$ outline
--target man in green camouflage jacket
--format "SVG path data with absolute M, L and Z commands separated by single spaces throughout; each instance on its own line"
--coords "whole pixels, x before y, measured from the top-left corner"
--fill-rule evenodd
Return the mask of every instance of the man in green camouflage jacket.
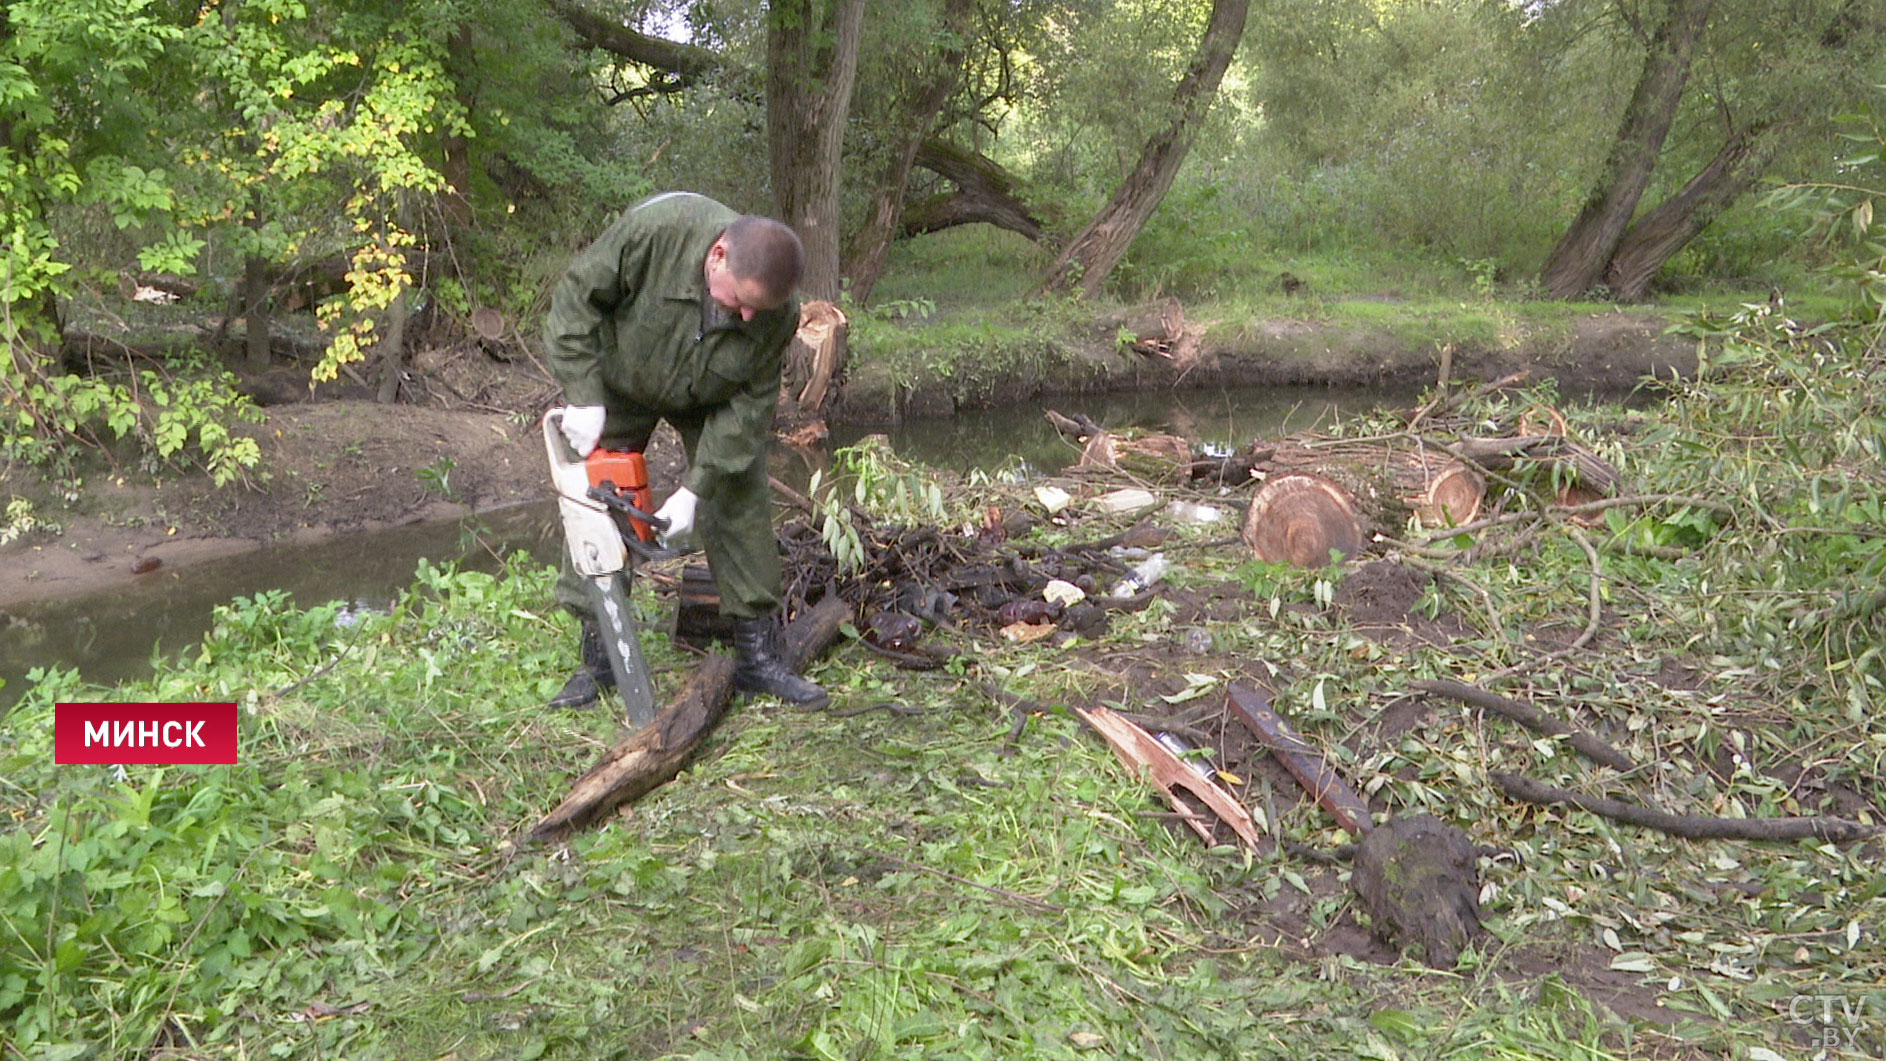
M 790 227 L 768 218 L 739 214 L 705 196 L 675 191 L 653 197 L 625 212 L 572 263 L 556 287 L 542 333 L 552 372 L 564 388 L 563 431 L 577 454 L 585 456 L 604 440 L 614 449 L 642 450 L 661 419 L 679 431 L 690 461 L 683 483 L 654 514 L 668 521 L 669 542 L 697 533 L 716 581 L 723 614 L 734 621 L 738 688 L 805 704 L 823 701 L 823 689 L 785 668 L 775 649 L 782 571 L 771 518 L 767 453 L 785 349 L 797 327 L 800 305 L 792 293 L 803 269 L 803 249 Z M 583 584 L 566 557 L 556 599 L 582 621 L 582 665 L 551 704 L 571 708 L 594 702 L 614 681 Z

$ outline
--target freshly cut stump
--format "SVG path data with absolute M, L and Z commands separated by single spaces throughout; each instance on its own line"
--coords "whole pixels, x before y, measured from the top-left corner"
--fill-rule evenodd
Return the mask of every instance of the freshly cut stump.
M 1269 478 L 1251 499 L 1242 528 L 1242 539 L 1257 558 L 1269 562 L 1282 562 L 1303 568 L 1321 567 L 1330 562 L 1331 549 L 1346 557 L 1358 554 L 1365 538 L 1362 522 L 1347 491 L 1329 480 L 1306 473 L 1290 473 Z
M 1484 935 L 1477 898 L 1480 889 L 1474 848 L 1464 833 L 1427 814 L 1391 819 L 1364 837 L 1356 848 L 1351 882 L 1371 915 L 1376 936 L 1403 948 L 1421 943 L 1427 965 L 1441 969 L 1453 968 L 1461 950 Z
M 1455 462 L 1442 470 L 1426 483 L 1420 494 L 1411 500 L 1415 514 L 1424 527 L 1436 528 L 1462 525 L 1474 521 L 1478 516 L 1485 493 L 1484 479 L 1465 464 Z

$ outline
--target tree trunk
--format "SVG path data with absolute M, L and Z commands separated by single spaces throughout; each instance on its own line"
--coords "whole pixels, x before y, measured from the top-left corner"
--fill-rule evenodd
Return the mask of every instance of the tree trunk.
M 376 398 L 380 404 L 393 404 L 397 399 L 398 391 L 404 372 L 404 360 L 405 332 L 410 313 L 410 286 L 402 286 L 389 309 L 388 327 L 380 346 L 382 352 L 380 364 L 381 371 Z
M 1705 229 L 1756 183 L 1780 141 L 1776 128 L 1765 123 L 1743 128 L 1735 133 L 1712 160 L 1678 192 L 1636 220 L 1623 235 L 1606 268 L 1605 281 L 1619 300 L 1634 301 L 1644 299 L 1651 283 L 1666 262 Z
M 903 135 L 879 178 L 869 219 L 855 238 L 846 265 L 853 301 L 865 305 L 883 269 L 891 242 L 900 229 L 906 184 L 917 154 L 943 106 L 959 84 L 966 52 L 964 41 L 975 0 L 944 0 L 939 38 L 929 74 L 918 91 L 906 99 L 899 124 Z
M 775 202 L 781 218 L 794 227 L 806 247 L 806 268 L 800 286 L 807 297 L 836 300 L 840 293 L 840 153 L 855 79 L 865 0 L 785 0 L 770 4 L 767 15 L 767 123 L 769 158 Z
M 252 372 L 266 371 L 270 366 L 271 355 L 269 298 L 271 287 L 268 276 L 268 262 L 259 255 L 251 254 L 245 257 L 243 288 L 243 311 L 246 324 L 246 364 Z
M 381 352 L 380 371 L 376 399 L 381 404 L 393 404 L 397 400 L 399 385 L 404 374 L 404 358 L 407 325 L 410 315 L 412 284 L 402 284 L 388 310 L 388 322 L 385 335 L 379 346 Z M 411 216 L 410 193 L 403 189 L 398 192 L 397 218 L 400 229 L 411 231 Z
M 1172 120 L 1146 143 L 1138 163 L 1100 213 L 1064 249 L 1050 270 L 1043 291 L 1060 291 L 1077 287 L 1082 298 L 1095 294 L 1164 197 L 1185 158 L 1243 34 L 1249 7 L 1248 0 L 1215 0 L 1208 24 L 1193 62 L 1175 89 Z
M 467 227 L 473 222 L 470 201 L 471 164 L 469 138 L 457 132 L 448 130 L 442 136 L 442 175 L 448 185 L 440 201 L 448 231 Z M 469 119 L 476 105 L 470 87 L 476 74 L 476 58 L 473 51 L 471 22 L 468 18 L 460 24 L 447 40 L 449 68 L 454 79 L 456 100 Z
M 1702 37 L 1714 0 L 1670 0 L 1670 9 L 1649 40 L 1645 63 L 1601 174 L 1576 219 L 1550 253 L 1541 274 L 1541 284 L 1554 298 L 1579 298 L 1599 282 L 1637 208 L 1652 175 L 1684 92 L 1695 46 Z

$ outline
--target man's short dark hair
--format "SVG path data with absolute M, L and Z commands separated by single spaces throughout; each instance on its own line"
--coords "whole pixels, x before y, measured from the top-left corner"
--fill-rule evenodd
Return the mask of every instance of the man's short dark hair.
M 790 297 L 804 270 L 804 251 L 800 240 L 791 227 L 774 219 L 750 214 L 737 217 L 725 230 L 726 264 L 734 277 L 746 281 L 757 281 L 774 297 L 783 300 Z

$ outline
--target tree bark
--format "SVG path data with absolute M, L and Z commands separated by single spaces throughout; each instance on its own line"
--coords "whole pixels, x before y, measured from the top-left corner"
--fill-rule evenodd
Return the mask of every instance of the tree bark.
M 549 7 L 586 43 L 624 59 L 673 73 L 684 86 L 733 68 L 722 57 L 710 49 L 643 34 L 629 28 L 617 20 L 590 11 L 574 0 L 545 0 Z
M 1600 176 L 1574 221 L 1550 253 L 1540 275 L 1543 288 L 1555 298 L 1579 298 L 1599 282 L 1635 212 L 1652 175 L 1683 95 L 1694 50 L 1703 33 L 1715 0 L 1670 0 L 1670 9 L 1650 37 L 1645 63 Z
M 1714 157 L 1683 189 L 1637 219 L 1624 233 L 1605 270 L 1605 282 L 1619 299 L 1633 301 L 1644 299 L 1654 278 L 1668 260 L 1683 248 L 1756 183 L 1778 145 L 1779 137 L 1773 125 L 1762 123 L 1739 129 Z
M 442 174 L 448 186 L 441 198 L 442 211 L 448 230 L 468 227 L 473 220 L 469 195 L 472 169 L 469 138 L 459 133 L 447 130 L 442 137 Z M 468 116 L 477 106 L 470 87 L 474 82 L 476 59 L 473 50 L 471 20 L 460 23 L 447 42 L 451 74 L 454 79 L 457 102 Z
M 840 209 L 841 151 L 856 74 L 865 0 L 787 0 L 770 4 L 767 15 L 767 134 L 774 197 L 779 216 L 794 227 L 806 248 L 806 268 L 799 287 L 809 297 L 836 301 L 840 293 Z
M 964 41 L 975 0 L 944 0 L 937 46 L 931 58 L 930 69 L 919 90 L 904 102 L 898 122 L 902 135 L 879 178 L 873 197 L 873 206 L 864 228 L 854 238 L 845 264 L 853 301 L 865 305 L 883 270 L 891 242 L 900 230 L 905 188 L 917 154 L 943 106 L 960 82 L 966 51 Z
M 1207 27 L 1191 65 L 1175 89 L 1172 120 L 1146 143 L 1138 163 L 1105 207 L 1063 250 L 1050 270 L 1043 291 L 1060 291 L 1076 287 L 1083 298 L 1096 293 L 1164 197 L 1196 137 L 1198 129 L 1242 37 L 1249 7 L 1248 0 L 1215 0 Z
M 934 138 L 922 142 L 914 158 L 915 164 L 957 184 L 957 192 L 930 197 L 903 209 L 902 235 L 917 235 L 969 223 L 986 223 L 1018 233 L 1037 243 L 1044 237 L 1043 223 L 1014 192 L 1018 180 L 992 159 Z
M 531 834 L 537 841 L 561 838 L 574 829 L 593 822 L 622 803 L 638 798 L 675 776 L 704 737 L 719 723 L 733 694 L 734 660 L 718 653 L 706 659 L 655 721 L 623 736 L 574 784 L 565 800 L 534 827 Z M 780 649 L 781 660 L 793 671 L 801 670 L 837 637 L 842 624 L 852 619 L 850 606 L 834 595 L 807 610 L 787 626 Z
M 262 372 L 269 368 L 271 357 L 269 294 L 271 290 L 268 274 L 269 263 L 259 255 L 252 254 L 245 257 L 243 289 L 243 309 L 246 326 L 246 364 L 251 371 Z

